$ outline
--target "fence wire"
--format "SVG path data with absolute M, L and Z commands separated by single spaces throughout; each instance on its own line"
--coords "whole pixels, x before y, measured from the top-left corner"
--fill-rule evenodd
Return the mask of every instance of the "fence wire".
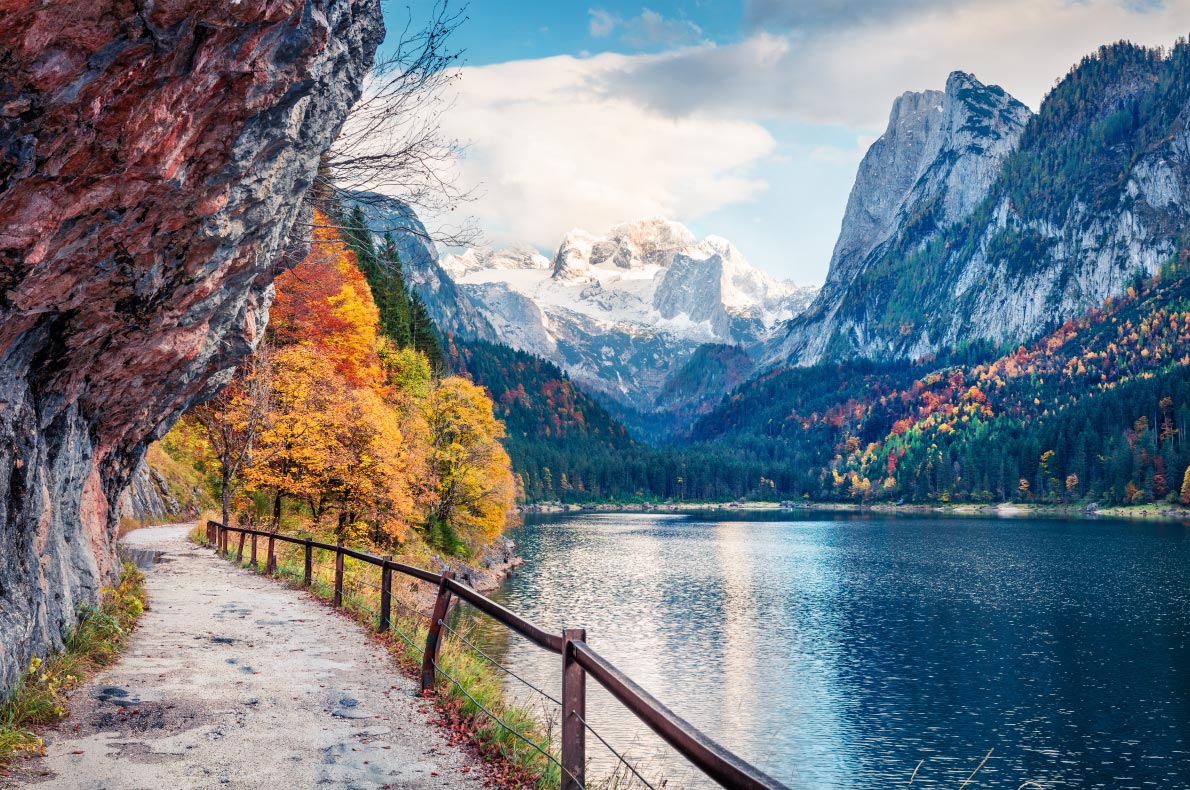
M 597 738 L 638 780 L 651 790 L 657 789 L 638 772 L 636 768 L 590 725 L 584 718 L 577 713 L 573 713 L 576 717 L 583 724 L 584 728 Z
M 498 662 L 480 648 L 440 619 L 437 623 L 493 665 L 531 689 L 560 707 L 562 706 L 562 702 L 558 700 L 547 692 L 526 680 Z
M 586 790 L 585 786 L 574 774 L 563 767 L 560 761 L 518 730 L 502 720 L 470 694 L 466 687 L 443 669 L 435 660 L 432 666 L 458 688 L 469 700 L 495 723 L 512 734 L 518 739 L 522 741 L 546 758 L 549 762 L 557 766 L 559 770 L 570 776 L 579 786 L 582 790 Z

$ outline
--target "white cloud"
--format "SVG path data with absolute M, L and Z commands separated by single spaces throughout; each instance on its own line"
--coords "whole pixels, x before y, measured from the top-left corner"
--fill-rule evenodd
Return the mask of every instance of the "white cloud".
M 969 70 L 984 82 L 998 84 L 1035 109 L 1048 89 L 1082 56 L 1123 37 L 1148 45 L 1171 44 L 1175 36 L 1190 30 L 1190 0 L 1170 0 L 1161 4 L 1140 0 L 1124 3 L 1113 0 L 1000 0 L 994 3 L 916 2 L 917 13 L 900 13 L 877 26 L 858 22 L 850 26 L 828 27 L 822 22 L 812 35 L 800 29 L 780 35 L 763 31 L 731 46 L 686 48 L 628 62 L 607 89 L 629 95 L 658 110 L 676 116 L 694 114 L 841 124 L 860 130 L 882 129 L 893 98 L 906 90 L 941 88 L 950 70 Z M 873 3 L 843 3 L 859 12 Z
M 770 133 L 757 122 L 720 118 L 674 118 L 594 87 L 622 68 L 628 56 L 606 54 L 583 60 L 566 56 L 464 69 L 454 107 L 443 118 L 445 130 L 470 145 L 458 165 L 462 184 L 480 184 L 480 198 L 464 208 L 478 217 L 486 236 L 495 243 L 520 239 L 547 249 L 558 243 L 562 234 L 576 225 L 599 231 L 621 221 L 656 215 L 694 220 L 727 205 L 755 197 L 767 187 L 752 168 L 774 150 L 776 144 Z
M 659 46 L 674 47 L 693 43 L 702 39 L 703 35 L 701 28 L 690 20 L 679 18 L 669 18 L 649 8 L 644 8 L 638 16 L 625 19 L 602 9 L 588 9 L 590 34 L 596 38 L 608 38 L 615 30 L 620 29 L 620 40 L 631 48 L 642 49 Z
M 614 31 L 617 19 L 607 11 L 598 9 L 589 9 L 589 31 L 590 35 L 597 38 L 601 38 L 609 36 Z

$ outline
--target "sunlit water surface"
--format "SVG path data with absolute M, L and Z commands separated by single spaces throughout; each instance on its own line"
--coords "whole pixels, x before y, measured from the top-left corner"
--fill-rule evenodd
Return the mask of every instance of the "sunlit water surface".
M 1190 540 L 1183 524 L 913 516 L 855 517 L 715 513 L 690 515 L 594 514 L 531 517 L 511 534 L 526 562 L 497 596 L 513 610 L 548 628 L 586 627 L 590 644 L 694 725 L 794 788 L 885 788 L 914 780 L 913 787 L 958 788 L 992 749 L 970 788 L 1095 788 L 1190 787 Z M 693 770 L 590 681 L 589 723 L 616 748 L 627 752 L 650 778 L 665 777 L 670 788 L 701 785 Z M 526 679 L 558 697 L 560 659 L 498 629 L 485 627 L 479 635 L 493 656 Z M 594 772 L 610 768 L 608 753 L 589 736 Z M 510 677 L 508 691 L 522 695 L 525 687 Z

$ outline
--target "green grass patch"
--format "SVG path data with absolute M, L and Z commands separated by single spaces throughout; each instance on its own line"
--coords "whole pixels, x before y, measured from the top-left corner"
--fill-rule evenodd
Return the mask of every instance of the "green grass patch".
M 144 609 L 147 600 L 143 575 L 130 563 L 124 563 L 118 586 L 102 589 L 99 604 L 93 607 L 80 607 L 78 625 L 64 643 L 64 649 L 45 658 L 33 658 L 10 697 L 0 706 L 0 766 L 7 765 L 21 753 L 42 753 L 43 740 L 35 733 L 37 727 L 53 723 L 66 715 L 66 692 L 82 683 L 85 678 L 99 669 L 114 663 L 125 643 L 127 635 Z

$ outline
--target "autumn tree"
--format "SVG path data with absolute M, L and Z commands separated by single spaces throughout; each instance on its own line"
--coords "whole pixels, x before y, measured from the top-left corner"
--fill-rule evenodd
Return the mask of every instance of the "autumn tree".
M 426 400 L 424 409 L 429 438 L 430 467 L 435 476 L 435 488 L 429 508 L 427 529 L 442 542 L 448 544 L 460 539 L 471 548 L 488 541 L 500 533 L 513 502 L 514 488 L 509 458 L 499 441 L 504 435 L 504 425 L 493 416 L 492 403 L 483 389 L 460 377 L 449 377 L 438 382 Z
M 252 461 L 253 449 L 266 425 L 269 414 L 272 394 L 271 345 L 266 341 L 243 363 L 230 384 L 209 401 L 198 406 L 190 412 L 190 416 L 202 429 L 219 470 L 222 523 L 228 524 L 231 499 L 242 483 L 241 474 Z
M 309 344 L 297 344 L 276 351 L 272 356 L 273 365 L 271 406 L 253 464 L 245 471 L 245 478 L 254 488 L 271 490 L 273 494 L 272 530 L 277 531 L 280 525 L 283 499 L 287 497 L 306 501 L 316 519 L 321 516 L 324 505 L 323 497 L 334 461 L 337 423 L 346 409 L 347 383 L 324 353 Z
M 292 269 L 276 277 L 276 297 L 270 312 L 269 334 L 279 346 L 306 344 L 316 347 L 332 361 L 337 372 L 353 387 L 378 385 L 383 377 L 377 352 L 379 314 L 367 281 L 357 264 L 356 257 L 333 228 L 318 226 L 313 230 L 313 241 L 307 256 Z M 315 212 L 315 219 L 319 224 L 327 220 L 320 212 Z

